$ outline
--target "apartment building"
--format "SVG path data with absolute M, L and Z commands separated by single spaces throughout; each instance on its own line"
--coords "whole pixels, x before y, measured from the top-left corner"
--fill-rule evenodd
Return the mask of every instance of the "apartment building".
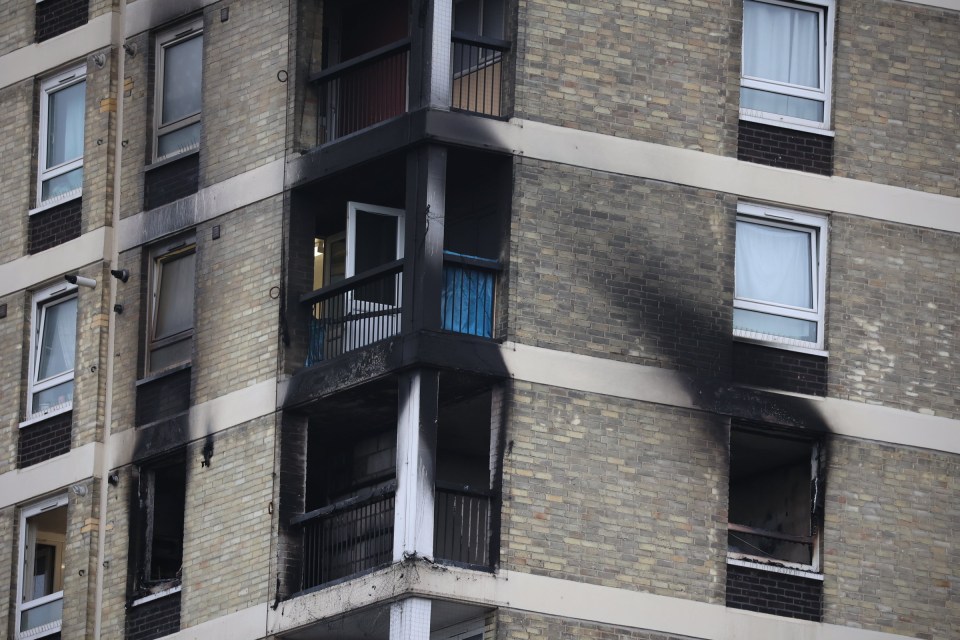
M 5 635 L 12 639 L 522 640 L 536 638 L 883 640 L 960 638 L 960 57 L 960 5 L 954 0 L 596 0 L 0 0 L 0 541 L 0 572 L 10 585 L 0 603 Z

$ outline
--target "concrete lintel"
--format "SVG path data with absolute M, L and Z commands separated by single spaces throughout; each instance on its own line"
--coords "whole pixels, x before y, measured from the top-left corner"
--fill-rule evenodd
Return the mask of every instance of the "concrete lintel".
M 66 488 L 70 485 L 89 478 L 98 477 L 101 466 L 102 447 L 101 443 L 89 443 L 61 456 L 21 469 L 17 469 L 0 475 L 0 509 Z
M 201 189 L 196 193 L 169 204 L 122 219 L 118 232 L 119 251 L 124 251 L 189 228 L 193 226 L 282 193 L 283 183 L 284 161 L 280 159 Z
M 76 270 L 99 261 L 109 260 L 113 238 L 112 227 L 100 227 L 84 234 L 79 237 L 36 254 L 28 255 L 0 265 L 0 297 L 17 291 L 31 288 L 53 278 Z M 97 285 L 102 287 L 104 282 Z

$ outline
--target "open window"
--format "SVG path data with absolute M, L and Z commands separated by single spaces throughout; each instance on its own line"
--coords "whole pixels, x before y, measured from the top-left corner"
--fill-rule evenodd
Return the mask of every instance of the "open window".
M 778 0 L 744 0 L 742 62 L 740 109 L 741 118 L 815 131 L 829 129 L 834 12 L 834 0 L 809 0 L 805 2 L 789 2 Z
M 62 616 L 64 553 L 67 525 L 67 495 L 61 495 L 24 508 L 21 513 L 20 524 L 20 557 L 17 586 L 16 637 L 20 640 L 45 637 L 60 632 Z
M 815 353 L 823 349 L 824 337 L 827 218 L 768 207 L 741 203 L 738 208 L 736 239 L 735 296 L 733 317 L 734 335 L 744 340 Z
M 64 283 L 36 292 L 33 299 L 31 342 L 26 418 L 29 420 L 70 410 L 72 406 L 74 383 L 74 368 L 76 344 L 77 304 L 77 286 Z
M 182 237 L 153 247 L 150 253 L 150 278 L 149 319 L 147 361 L 147 375 L 153 374 L 191 361 L 192 341 L 194 329 L 194 313 L 196 246 L 194 236 Z
M 156 82 L 154 116 L 154 160 L 157 161 L 199 149 L 201 128 L 203 40 L 202 36 L 203 20 L 197 19 L 189 23 L 180 25 L 159 34 L 156 39 Z
M 822 519 L 823 490 L 820 474 L 820 446 L 817 442 L 777 431 L 736 428 L 731 432 L 728 543 L 728 558 L 811 571 L 819 571 L 819 536 Z
M 85 67 L 77 67 L 48 78 L 41 83 L 37 191 L 37 207 L 45 207 L 78 196 L 82 193 L 85 110 Z
M 185 460 L 182 454 L 161 461 L 140 467 L 138 492 L 139 508 L 139 539 L 136 545 L 139 549 L 136 592 L 139 596 L 172 590 L 180 585 L 183 549 L 186 473 Z

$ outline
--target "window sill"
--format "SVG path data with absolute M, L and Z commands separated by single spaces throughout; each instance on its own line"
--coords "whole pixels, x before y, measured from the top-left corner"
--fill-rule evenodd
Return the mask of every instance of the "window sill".
M 824 577 L 821 572 L 817 572 L 812 566 L 786 562 L 778 563 L 775 560 L 770 563 L 764 562 L 754 559 L 750 556 L 741 556 L 740 554 L 728 553 L 727 558 L 727 564 L 730 565 L 752 568 L 764 571 L 802 577 L 820 581 L 824 581 Z
M 72 402 L 70 403 L 66 403 L 37 414 L 34 414 L 19 424 L 19 428 L 24 428 L 62 414 L 72 411 Z
M 60 632 L 62 627 L 62 620 L 58 620 L 46 624 L 40 627 L 23 632 L 17 633 L 15 637 L 19 640 L 33 640 L 53 635 Z
M 161 590 L 151 594 L 137 598 L 131 602 L 130 607 L 136 607 L 162 598 L 180 592 L 182 588 L 181 584 L 174 585 L 175 586 Z
M 829 351 L 813 347 L 808 347 L 773 341 L 757 339 L 738 334 L 735 329 L 733 335 L 734 341 L 763 346 L 782 350 L 802 353 L 824 357 L 829 357 Z
M 138 387 L 149 384 L 153 382 L 172 375 L 192 367 L 192 363 L 188 362 L 167 368 L 136 381 L 135 385 Z
M 739 116 L 740 120 L 800 131 L 819 135 L 827 137 L 835 137 L 835 131 L 825 128 L 819 128 L 815 126 L 795 123 L 757 115 L 741 110 Z
M 76 189 L 43 202 L 37 207 L 28 211 L 28 215 L 31 216 L 72 201 L 78 199 L 82 198 L 82 189 Z
M 144 172 L 147 173 L 193 155 L 199 154 L 199 145 L 190 149 L 174 154 L 168 154 L 168 155 L 158 159 L 144 167 Z

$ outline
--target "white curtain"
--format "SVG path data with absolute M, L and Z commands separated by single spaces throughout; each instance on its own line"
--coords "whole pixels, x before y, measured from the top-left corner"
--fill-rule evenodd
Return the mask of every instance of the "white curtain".
M 743 27 L 743 75 L 759 79 L 792 84 L 816 89 L 820 89 L 819 48 L 819 16 L 817 12 L 749 0 L 745 0 Z M 822 120 L 822 102 L 766 91 L 744 88 L 740 101 L 745 108 L 814 120 Z
M 813 293 L 810 233 L 742 221 L 737 221 L 735 282 L 737 297 L 810 309 L 813 309 Z
M 84 122 L 85 82 L 80 82 L 49 95 L 46 168 L 50 168 L 81 157 L 83 152 Z

